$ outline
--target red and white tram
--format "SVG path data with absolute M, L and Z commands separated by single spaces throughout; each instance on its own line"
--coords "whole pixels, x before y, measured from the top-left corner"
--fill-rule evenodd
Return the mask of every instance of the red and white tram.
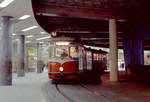
M 106 52 L 98 50 L 88 49 L 84 47 L 80 44 L 74 41 L 76 41 L 76 40 L 72 38 L 61 37 L 59 38 L 52 38 L 51 40 L 49 54 L 50 55 L 49 60 L 48 69 L 49 67 L 49 78 L 52 79 L 56 80 L 63 79 L 74 79 L 80 76 L 87 74 L 87 72 L 90 72 L 94 74 L 102 72 L 105 69 L 104 64 L 102 61 L 104 58 L 106 54 Z
M 72 38 L 53 38 L 53 39 L 50 45 L 50 50 L 49 67 L 49 78 L 52 79 L 73 79 L 77 77 L 78 76 L 79 68 L 79 53 L 80 45 L 78 43 L 74 42 L 73 43 L 74 39 Z

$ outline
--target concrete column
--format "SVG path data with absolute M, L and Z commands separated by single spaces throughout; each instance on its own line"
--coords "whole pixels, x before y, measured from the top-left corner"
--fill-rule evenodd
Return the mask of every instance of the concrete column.
M 37 46 L 37 73 L 42 73 L 42 68 L 43 64 L 42 59 L 42 44 L 38 43 Z
M 17 64 L 18 66 L 17 61 L 17 42 L 15 41 L 13 41 L 12 55 L 12 60 L 13 58 L 12 63 L 12 74 L 13 72 L 16 73 L 17 71 Z
M 109 57 L 110 63 L 110 81 L 118 81 L 118 57 L 117 42 L 117 29 L 116 20 L 114 19 L 110 19 L 109 22 L 109 39 L 110 53 Z
M 12 85 L 12 38 L 13 28 L 13 24 L 11 18 L 12 17 L 6 16 L 2 16 L 4 17 L 0 17 L 0 24 L 1 22 L 0 27 L 0 85 Z
M 26 43 L 25 45 L 25 72 L 28 72 L 28 68 L 29 70 L 28 65 L 28 48 Z
M 24 60 L 25 50 L 24 52 L 25 48 L 24 50 L 25 36 L 24 35 L 20 35 L 19 37 L 18 44 L 17 53 L 18 51 L 18 66 L 17 71 L 18 77 L 23 77 L 24 75 L 24 71 L 25 73 L 24 68 Z

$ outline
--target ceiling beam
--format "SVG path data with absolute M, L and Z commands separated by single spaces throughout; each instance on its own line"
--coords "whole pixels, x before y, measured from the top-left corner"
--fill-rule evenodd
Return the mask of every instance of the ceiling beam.
M 54 5 L 48 6 L 50 5 L 40 5 L 38 9 L 35 10 L 37 10 L 36 13 L 40 13 L 43 14 L 41 13 L 48 14 L 55 14 L 59 16 L 71 17 L 75 17 L 84 18 L 91 19 L 102 20 L 112 18 L 117 18 L 112 10 L 108 9 L 99 9 L 95 8 L 97 9 L 93 8 L 83 8 L 67 7 L 63 7 Z

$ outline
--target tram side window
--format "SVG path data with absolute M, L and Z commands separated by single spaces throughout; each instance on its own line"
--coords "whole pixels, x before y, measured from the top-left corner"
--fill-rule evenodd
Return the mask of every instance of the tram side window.
M 61 48 L 56 48 L 56 57 L 67 57 L 68 55 L 68 47 L 61 47 L 63 48 L 59 47 Z
M 73 58 L 78 58 L 78 47 L 70 47 L 70 57 Z
M 87 60 L 90 61 L 88 60 L 92 60 L 92 53 L 90 52 L 86 52 L 87 56 Z
M 98 54 L 94 53 L 93 58 L 96 62 L 98 59 Z

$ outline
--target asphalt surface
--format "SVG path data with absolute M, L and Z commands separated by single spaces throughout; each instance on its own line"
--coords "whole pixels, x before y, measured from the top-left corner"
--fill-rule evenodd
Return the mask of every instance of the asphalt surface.
M 70 84 L 72 83 L 66 84 L 52 84 L 51 80 L 48 79 L 48 75 L 47 72 L 45 72 L 40 74 L 34 73 L 28 73 L 23 77 L 19 77 L 18 78 L 16 74 L 13 74 L 13 85 L 11 86 L 1 86 L 0 89 L 0 102 L 150 102 L 150 89 L 148 85 L 134 83 L 130 82 L 131 83 L 126 82 L 118 83 L 103 82 L 100 84 L 81 84 Z
M 137 88 L 138 85 L 132 84 L 122 83 L 122 85 L 117 83 L 118 84 L 113 84 L 109 86 L 110 85 L 86 85 L 80 84 L 82 85 L 74 84 L 57 84 L 57 86 L 59 89 L 58 91 L 55 84 L 51 84 L 51 81 L 49 81 L 49 82 L 45 84 L 45 88 L 44 92 L 46 92 L 46 97 L 49 101 L 47 102 L 52 102 L 51 100 L 55 100 L 54 102 L 149 102 L 150 100 L 147 95 L 150 90 L 149 91 L 144 89 L 142 93 L 141 85 Z M 135 90 L 139 88 L 141 89 L 139 90 Z M 137 87 L 134 87 L 135 86 Z

